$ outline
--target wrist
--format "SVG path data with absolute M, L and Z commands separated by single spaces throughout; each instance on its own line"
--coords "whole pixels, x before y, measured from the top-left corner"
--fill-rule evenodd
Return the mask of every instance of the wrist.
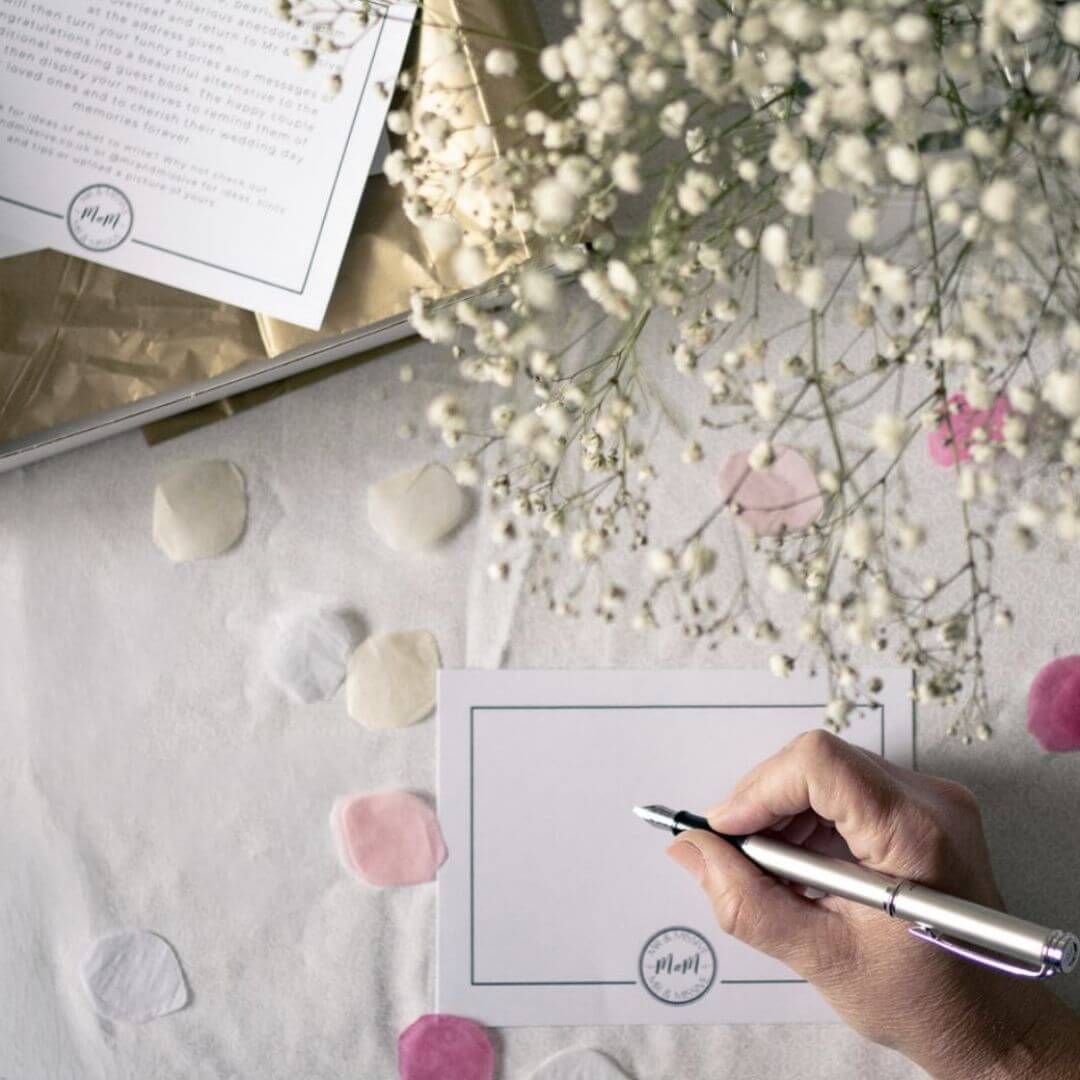
M 1010 1010 L 999 1017 L 981 1008 L 972 1008 L 965 1018 L 954 1027 L 944 1046 L 939 1043 L 933 1060 L 922 1063 L 936 1080 L 1073 1080 L 1080 1072 L 1080 1019 L 1044 987 L 1028 984 L 1024 994 L 1010 995 Z
M 992 1080 L 1069 1080 L 1077 1075 L 1080 1068 L 1080 1019 L 1049 992 L 1043 991 L 1046 1006 L 1008 1048 L 989 1075 Z

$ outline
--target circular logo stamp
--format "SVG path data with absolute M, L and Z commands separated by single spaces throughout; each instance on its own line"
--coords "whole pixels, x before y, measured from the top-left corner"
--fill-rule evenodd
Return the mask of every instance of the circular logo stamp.
M 639 959 L 639 972 L 642 983 L 652 996 L 665 1003 L 673 1005 L 689 1004 L 701 998 L 712 987 L 716 974 L 716 959 L 714 951 L 708 940 L 698 932 L 685 927 L 671 927 L 658 932 L 646 942 Z
M 133 208 L 127 196 L 117 188 L 108 184 L 93 184 L 79 191 L 72 200 L 67 211 L 67 224 L 72 237 L 83 247 L 89 250 L 100 252 L 116 248 L 126 240 L 131 231 L 133 223 Z

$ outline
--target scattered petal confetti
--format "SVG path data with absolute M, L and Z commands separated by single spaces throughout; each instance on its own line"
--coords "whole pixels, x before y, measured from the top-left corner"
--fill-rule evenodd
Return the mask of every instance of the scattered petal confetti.
M 999 395 L 990 410 L 980 410 L 972 408 L 964 394 L 958 393 L 948 399 L 952 408 L 951 421 L 943 418 L 936 428 L 927 433 L 928 448 L 931 458 L 937 465 L 952 467 L 958 461 L 963 462 L 971 460 L 971 447 L 974 433 L 979 429 L 983 430 L 989 442 L 1003 442 L 1003 426 L 1011 411 L 1006 395 Z
M 433 710 L 436 698 L 436 674 L 440 661 L 438 646 L 429 631 L 406 631 L 371 636 L 354 651 L 348 662 L 346 693 L 348 713 L 353 719 L 370 729 L 393 729 L 417 723 Z
M 331 810 L 331 826 L 342 864 L 367 883 L 376 886 L 406 886 L 432 881 L 448 854 L 436 814 L 428 802 L 405 790 L 364 794 L 339 799 Z
M 82 959 L 80 971 L 85 989 L 96 1012 L 108 1020 L 142 1023 L 179 1010 L 188 1003 L 188 990 L 175 952 L 164 939 L 153 933 L 140 930 L 121 930 L 102 935 L 93 942 Z
M 396 474 L 370 487 L 367 501 L 369 522 L 376 533 L 393 551 L 413 551 L 428 548 L 439 542 L 459 524 L 466 512 L 466 496 L 450 472 L 440 464 L 430 464 Z
M 319 610 L 275 614 L 270 621 L 264 646 L 266 664 L 270 678 L 292 700 L 303 703 L 326 700 L 334 695 L 344 680 L 347 660 L 356 638 L 347 617 L 341 611 Z
M 1080 656 L 1074 655 L 1053 660 L 1042 668 L 1033 681 L 1029 692 L 1027 726 L 1029 731 L 1047 751 L 1071 751 L 1080 749 Z
M 454 1016 L 429 1014 L 421 1017 L 402 1032 L 398 1041 L 398 1063 L 400 1080 L 491 1080 L 494 1076 L 495 1053 L 491 1042 L 484 1028 L 472 1021 Z
M 736 520 L 759 535 L 777 535 L 783 528 L 789 531 L 805 528 L 818 518 L 823 507 L 823 501 L 813 470 L 804 456 L 792 448 L 777 446 L 775 461 L 766 469 L 753 469 L 750 464 L 750 451 L 740 451 L 728 457 L 721 468 L 720 485 L 722 498 L 739 507 L 740 511 Z
M 627 1074 L 606 1055 L 593 1049 L 581 1048 L 574 1048 L 559 1053 L 546 1060 L 532 1076 L 532 1080 L 628 1080 Z
M 243 474 L 233 463 L 218 460 L 186 464 L 175 469 L 155 488 L 153 514 L 153 538 L 155 543 L 173 562 L 182 563 L 215 556 L 225 552 L 237 542 L 244 531 L 247 515 L 247 504 Z

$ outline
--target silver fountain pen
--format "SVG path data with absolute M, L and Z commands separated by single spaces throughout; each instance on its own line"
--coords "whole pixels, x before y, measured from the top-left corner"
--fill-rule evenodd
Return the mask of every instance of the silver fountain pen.
M 1049 928 L 907 881 L 876 872 L 848 861 L 819 854 L 767 835 L 733 836 L 717 833 L 702 816 L 657 805 L 634 807 L 634 813 L 645 822 L 675 834 L 698 829 L 714 833 L 733 844 L 752 861 L 777 877 L 884 911 L 887 915 L 911 922 L 910 933 L 949 952 L 1003 973 L 1030 978 L 1042 978 L 1073 970 L 1080 955 L 1080 941 L 1073 933 Z

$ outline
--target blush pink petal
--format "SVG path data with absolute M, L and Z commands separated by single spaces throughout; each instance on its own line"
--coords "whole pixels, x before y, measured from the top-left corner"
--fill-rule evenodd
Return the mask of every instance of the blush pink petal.
M 765 470 L 750 470 L 748 450 L 737 452 L 727 458 L 720 471 L 721 498 L 742 509 L 736 520 L 759 535 L 776 535 L 785 529 L 789 531 L 805 528 L 817 519 L 823 507 L 823 500 L 812 468 L 804 456 L 791 447 L 777 447 L 774 464 Z
M 332 811 L 331 822 L 342 859 L 346 866 L 366 883 L 377 886 L 403 886 L 433 881 L 447 854 L 444 839 L 435 812 L 427 802 L 415 795 L 404 791 L 392 791 L 353 796 L 338 801 Z
M 944 466 L 953 466 L 957 460 L 964 462 L 970 460 L 972 437 L 977 429 L 984 429 L 989 442 L 1003 442 L 1003 424 L 1010 413 L 1011 408 L 1005 395 L 998 395 L 990 410 L 980 410 L 972 408 L 964 395 L 958 393 L 949 398 L 950 405 L 954 410 L 950 419 L 942 418 L 937 427 L 928 433 L 927 440 L 930 456 L 935 463 Z
M 454 1016 L 432 1014 L 422 1016 L 402 1032 L 398 1041 L 398 1067 L 401 1080 L 493 1080 L 495 1059 L 494 1048 L 484 1028 L 475 1022 Z
M 1076 655 L 1053 660 L 1042 668 L 1033 681 L 1029 692 L 1027 726 L 1029 731 L 1046 750 L 1060 752 L 1080 749 L 1080 657 Z

